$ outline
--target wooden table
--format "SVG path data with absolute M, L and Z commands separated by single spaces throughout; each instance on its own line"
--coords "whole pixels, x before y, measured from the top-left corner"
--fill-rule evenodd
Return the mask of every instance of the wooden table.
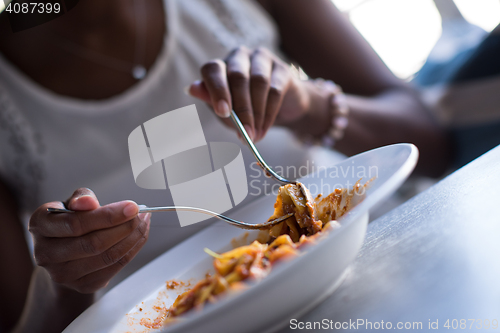
M 299 323 L 318 322 L 323 323 L 323 329 L 317 327 L 307 332 L 340 331 L 381 331 L 382 327 L 396 331 L 411 327 L 408 331 L 468 332 L 473 331 L 500 332 L 500 146 L 457 171 L 426 191 L 368 225 L 366 241 L 343 283 L 331 297 L 279 333 L 299 331 Z M 438 330 L 428 329 L 431 322 L 433 329 L 437 324 Z M 485 330 L 488 319 L 490 328 Z

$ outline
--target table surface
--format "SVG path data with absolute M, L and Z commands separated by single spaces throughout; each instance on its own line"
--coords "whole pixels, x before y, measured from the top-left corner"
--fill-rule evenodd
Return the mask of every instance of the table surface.
M 342 285 L 325 301 L 298 320 L 298 322 L 321 322 L 325 319 L 331 325 L 346 323 L 341 331 L 381 331 L 375 327 L 383 321 L 386 328 L 390 322 L 394 331 L 398 322 L 408 326 L 421 322 L 423 328 L 417 330 L 418 325 L 409 331 L 428 331 L 430 322 L 435 324 L 437 319 L 439 329 L 429 331 L 484 331 L 487 319 L 491 321 L 489 331 L 500 332 L 500 145 L 449 176 L 421 194 L 369 224 L 365 242 Z M 466 319 L 466 329 L 452 329 L 460 324 L 460 319 Z M 492 319 L 499 320 L 498 328 L 493 330 L 491 324 Z M 287 326 L 280 333 L 298 331 Z M 450 329 L 443 327 L 449 318 Z M 307 330 L 324 333 L 325 329 Z M 359 323 L 360 327 L 353 326 L 353 322 Z

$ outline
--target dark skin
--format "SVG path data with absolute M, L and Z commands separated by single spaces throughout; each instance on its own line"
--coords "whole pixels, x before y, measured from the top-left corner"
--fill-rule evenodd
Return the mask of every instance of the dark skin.
M 45 209 L 62 205 L 56 202 L 44 204 L 31 216 L 30 229 L 35 240 L 35 259 L 38 265 L 35 270 L 32 266 L 10 189 L 0 184 L 0 212 L 2 216 L 0 242 L 8 247 L 10 256 L 0 255 L 0 270 L 10 272 L 0 275 L 0 288 L 2 303 L 12 305 L 0 310 L 0 325 L 8 330 L 17 323 L 16 332 L 59 332 L 93 301 L 93 292 L 103 287 L 140 249 L 147 238 L 149 219 L 145 216 L 119 216 L 127 202 L 115 203 L 114 219 L 110 218 L 110 207 L 101 207 L 96 197 L 86 189 L 77 190 L 69 202 L 71 208 L 83 211 L 78 216 L 79 221 L 92 223 L 92 230 L 80 230 L 70 235 L 45 228 L 58 222 L 73 224 L 77 222 L 45 214 Z M 448 162 L 446 137 L 427 115 L 425 109 L 409 88 L 392 74 L 358 33 L 328 0 L 259 0 L 260 4 L 268 11 L 276 22 L 281 36 L 283 50 L 311 76 L 331 79 L 344 88 L 351 111 L 350 124 L 343 139 L 336 145 L 337 149 L 349 155 L 379 146 L 397 142 L 414 142 L 421 150 L 418 172 L 436 176 L 445 170 Z M 5 14 L 0 15 L 0 51 L 14 65 L 40 85 L 56 93 L 81 99 L 105 99 L 121 93 L 137 82 L 129 74 L 111 69 L 74 55 L 57 46 L 53 39 L 55 34 L 99 53 L 128 62 L 133 62 L 136 33 L 132 1 L 120 0 L 82 0 L 72 11 L 47 24 L 15 34 L 11 34 Z M 283 62 L 267 50 L 251 50 L 240 48 L 222 59 L 209 62 L 200 69 L 201 82 L 193 83 L 189 93 L 214 106 L 215 113 L 222 115 L 217 104 L 222 99 L 235 110 L 256 140 L 260 140 L 274 123 L 298 130 L 306 129 L 313 134 L 320 134 L 327 130 L 329 122 L 327 97 L 309 84 L 294 79 Z M 162 1 L 148 0 L 145 4 L 147 16 L 145 67 L 150 68 L 161 49 L 165 31 L 165 17 Z M 75 244 L 90 244 L 96 232 L 98 238 L 110 240 L 90 254 L 81 254 Z M 82 270 L 65 270 L 69 266 L 60 263 L 71 263 Z M 30 296 L 24 305 L 29 286 Z M 115 222 L 110 231 L 110 220 Z

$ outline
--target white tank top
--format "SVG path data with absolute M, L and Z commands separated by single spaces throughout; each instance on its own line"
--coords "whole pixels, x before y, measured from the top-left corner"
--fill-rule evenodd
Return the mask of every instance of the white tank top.
M 101 205 L 116 201 L 129 199 L 150 206 L 173 205 L 169 192 L 164 190 L 147 190 L 139 188 L 134 181 L 128 153 L 127 138 L 132 130 L 153 117 L 184 106 L 196 104 L 207 142 L 224 141 L 240 144 L 249 177 L 261 174 L 249 166 L 254 160 L 248 149 L 239 142 L 235 133 L 223 126 L 210 109 L 202 102 L 184 94 L 183 87 L 200 78 L 199 69 L 207 60 L 225 57 L 229 51 L 241 45 L 251 48 L 263 45 L 279 55 L 277 30 L 268 14 L 252 0 L 164 0 L 167 16 L 167 30 L 162 49 L 156 61 L 145 78 L 121 94 L 105 100 L 82 100 L 59 95 L 42 87 L 19 71 L 0 55 L 0 177 L 16 189 L 25 213 L 29 214 L 44 202 L 66 200 L 78 187 L 89 187 L 96 193 Z M 152 218 L 149 240 L 137 256 L 111 283 L 110 287 L 155 257 L 192 234 L 207 226 L 204 222 L 181 228 L 175 213 L 155 213 Z M 315 165 L 334 164 L 340 157 L 317 149 L 306 150 L 286 130 L 273 128 L 258 147 L 268 163 L 275 166 L 288 166 Z M 247 202 L 263 192 L 250 186 Z

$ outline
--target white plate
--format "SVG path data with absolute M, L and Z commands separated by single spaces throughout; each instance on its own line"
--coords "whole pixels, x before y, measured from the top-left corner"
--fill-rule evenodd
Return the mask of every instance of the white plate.
M 208 271 L 212 270 L 212 258 L 204 253 L 203 248 L 207 247 L 217 252 L 222 252 L 231 248 L 231 239 L 243 236 L 246 231 L 229 226 L 222 222 L 214 224 L 163 254 L 112 289 L 71 323 L 63 332 L 69 333 L 84 332 L 103 332 L 124 333 L 157 331 L 162 332 L 242 332 L 256 332 L 271 331 L 306 311 L 329 295 L 339 284 L 348 265 L 355 257 L 364 240 L 368 218 L 368 210 L 394 192 L 412 172 L 418 159 L 418 151 L 415 146 L 408 144 L 397 144 L 369 151 L 350 158 L 326 170 L 321 170 L 319 175 L 309 176 L 300 180 L 315 194 L 323 188 L 324 193 L 332 191 L 334 187 L 352 185 L 361 177 L 365 181 L 376 176 L 364 200 L 341 219 L 342 227 L 330 233 L 318 243 L 305 249 L 300 256 L 275 266 L 270 275 L 258 282 L 251 284 L 249 288 L 239 293 L 227 296 L 215 304 L 206 306 L 202 311 L 192 311 L 181 321 L 162 330 L 149 330 L 138 323 L 141 317 L 154 319 L 157 314 L 152 307 L 161 303 L 168 307 L 182 290 L 166 291 L 165 282 L 172 279 L 195 282 L 203 278 Z M 272 215 L 275 196 L 266 196 L 236 211 L 231 217 L 245 221 L 262 221 Z M 256 234 L 250 233 L 248 240 L 252 240 Z

